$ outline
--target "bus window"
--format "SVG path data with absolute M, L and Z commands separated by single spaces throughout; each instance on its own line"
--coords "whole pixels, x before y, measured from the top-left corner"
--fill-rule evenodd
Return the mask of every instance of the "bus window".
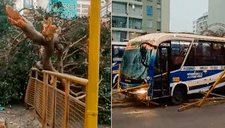
M 194 46 L 192 46 L 187 58 L 186 63 L 185 61 L 185 66 L 194 66 L 195 64 L 195 53 Z
M 223 43 L 213 43 L 212 50 L 212 55 L 214 58 L 214 64 L 217 65 L 225 65 L 225 44 Z
M 189 54 L 185 63 L 185 66 L 195 66 L 210 65 L 214 64 L 213 55 L 212 57 L 211 43 L 209 42 L 203 42 L 201 41 L 197 43 L 194 43 Z
M 209 65 L 213 65 L 214 63 L 213 57 L 212 54 L 211 43 L 207 42 L 200 41 L 199 43 L 195 43 L 194 46 L 195 44 L 195 52 L 196 50 L 195 59 L 195 65 L 198 66 L 207 65 L 205 66 Z
M 171 41 L 171 49 L 172 47 L 171 56 L 171 60 L 173 65 L 172 65 L 170 70 L 172 70 L 170 71 L 176 70 L 180 68 L 187 53 L 190 43 L 191 42 L 185 41 Z
M 202 66 L 219 65 L 225 65 L 225 44 L 223 43 L 213 42 L 199 41 L 199 43 L 194 43 L 192 48 L 185 63 L 185 66 Z

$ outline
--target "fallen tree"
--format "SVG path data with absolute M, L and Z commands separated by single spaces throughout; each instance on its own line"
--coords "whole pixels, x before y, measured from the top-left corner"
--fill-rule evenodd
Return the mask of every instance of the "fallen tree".
M 24 94 L 27 83 L 28 74 L 32 64 L 41 70 L 41 69 L 65 73 L 78 76 L 79 77 L 87 78 L 87 70 L 88 60 L 86 59 L 88 55 L 88 30 L 87 26 L 88 22 L 88 17 L 79 17 L 76 19 L 70 20 L 66 19 L 62 19 L 39 8 L 35 9 L 30 9 L 34 19 L 29 19 L 25 16 L 16 17 L 14 21 L 14 26 L 9 26 L 7 30 L 0 35 L 0 69 L 2 72 L 0 79 L 0 100 L 4 101 L 0 104 L 4 105 L 14 103 L 20 99 L 21 99 Z M 99 103 L 101 110 L 99 110 L 99 123 L 106 124 L 104 123 L 110 124 L 111 106 L 110 99 L 111 99 L 110 76 L 110 64 L 111 58 L 110 54 L 111 44 L 111 33 L 110 28 L 101 23 L 101 29 L 100 72 L 101 81 L 99 87 Z M 71 85 L 71 90 L 75 89 L 80 91 L 69 92 L 73 95 L 84 99 L 85 90 L 81 89 L 79 85 Z M 51 28 L 50 29 L 52 33 L 55 27 L 55 33 L 52 42 L 45 38 L 43 34 L 43 27 Z M 21 25 L 20 23 L 27 25 L 26 27 L 32 26 L 30 31 L 35 33 L 40 37 L 32 37 L 30 32 L 27 33 L 25 28 L 15 27 L 15 24 Z M 57 49 L 57 44 L 61 45 L 62 50 L 61 51 Z M 44 17 L 51 17 L 51 24 L 47 27 L 50 20 Z M 52 57 L 48 57 L 50 52 Z M 42 56 L 46 54 L 47 52 L 48 56 Z M 48 62 L 44 62 L 45 58 Z M 110 21 L 108 21 L 109 25 L 110 26 Z M 51 51 L 45 50 L 50 49 Z M 10 18 L 9 15 L 6 16 Z
M 62 72 L 62 59 L 63 47 L 60 43 L 58 36 L 58 35 L 56 32 L 56 26 L 54 25 L 52 25 L 52 23 L 51 19 L 44 19 L 44 23 L 42 27 L 42 31 L 40 32 L 37 31 L 34 27 L 32 23 L 22 16 L 16 12 L 15 12 L 11 6 L 7 5 L 6 4 L 5 11 L 5 12 L 11 24 L 16 26 L 22 29 L 25 34 L 26 34 L 27 38 L 31 39 L 33 42 L 42 46 L 43 46 L 40 50 L 40 59 L 36 64 L 37 68 L 41 70 L 48 70 L 56 72 L 58 71 L 52 66 L 51 57 L 55 49 L 58 53 L 59 65 L 60 65 L 59 70 L 59 72 Z

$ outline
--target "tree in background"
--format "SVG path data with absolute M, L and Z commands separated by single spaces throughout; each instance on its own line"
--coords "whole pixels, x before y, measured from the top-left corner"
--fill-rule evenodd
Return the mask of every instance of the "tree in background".
M 0 68 L 1 72 L 0 83 L 0 99 L 1 103 L 0 104 L 4 105 L 18 102 L 23 98 L 25 91 L 25 87 L 27 84 L 28 76 L 30 68 L 37 62 L 40 57 L 39 54 L 40 45 L 33 43 L 33 41 L 29 40 L 30 37 L 18 28 L 11 26 L 7 20 L 6 24 L 9 25 L 0 36 Z M 60 56 L 56 48 L 54 53 L 53 51 L 50 59 L 52 62 L 52 66 L 54 69 L 58 69 L 58 71 L 85 78 L 87 78 L 87 70 L 88 60 L 86 59 L 88 55 L 88 47 L 87 43 L 88 39 L 87 21 L 87 17 L 80 17 L 72 20 L 62 19 L 53 13 L 47 11 L 40 8 L 30 10 L 33 16 L 34 17 L 25 22 L 30 22 L 37 31 L 38 33 L 41 32 L 41 28 L 43 23 L 43 18 L 51 16 L 52 22 L 56 25 L 57 29 L 58 39 L 62 47 Z M 110 124 L 111 110 L 111 104 L 110 71 L 110 62 L 111 58 L 110 53 L 111 33 L 110 28 L 102 23 L 101 26 L 101 41 L 100 72 L 99 99 L 99 123 L 106 124 Z M 43 69 L 47 69 L 44 66 Z M 109 24 L 110 22 L 106 23 Z

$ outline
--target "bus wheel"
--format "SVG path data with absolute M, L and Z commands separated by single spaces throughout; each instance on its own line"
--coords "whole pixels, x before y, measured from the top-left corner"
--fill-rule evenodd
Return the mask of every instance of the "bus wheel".
M 172 101 L 172 103 L 177 105 L 183 103 L 184 99 L 185 101 L 186 96 L 186 92 L 185 88 L 181 86 L 177 86 L 177 88 L 176 86 L 173 92 Z

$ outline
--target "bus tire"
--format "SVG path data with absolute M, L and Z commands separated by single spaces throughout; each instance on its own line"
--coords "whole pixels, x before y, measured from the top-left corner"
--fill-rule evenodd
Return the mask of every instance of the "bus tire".
M 180 85 L 176 86 L 173 92 L 173 96 L 171 98 L 173 104 L 178 105 L 182 103 L 183 103 L 186 98 L 187 91 L 186 90 L 184 86 L 178 86 Z

